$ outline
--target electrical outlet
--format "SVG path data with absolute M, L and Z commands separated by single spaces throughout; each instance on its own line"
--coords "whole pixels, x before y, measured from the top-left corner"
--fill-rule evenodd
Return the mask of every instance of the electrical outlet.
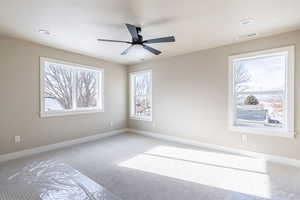
M 15 136 L 15 144 L 17 144 L 21 143 L 21 136 Z
M 111 121 L 110 123 L 110 127 L 113 127 L 113 122 Z
M 243 134 L 242 137 L 242 143 L 246 145 L 248 142 L 248 140 L 247 135 Z

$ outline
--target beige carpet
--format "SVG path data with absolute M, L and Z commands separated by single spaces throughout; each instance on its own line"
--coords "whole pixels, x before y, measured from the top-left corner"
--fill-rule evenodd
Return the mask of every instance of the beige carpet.
M 204 149 L 161 141 L 154 139 L 132 134 L 123 134 L 101 140 L 41 154 L 4 163 L 0 163 L 0 185 L 7 181 L 9 177 L 34 162 L 41 162 L 55 159 L 65 163 L 97 183 L 101 185 L 123 200 L 245 200 L 260 200 L 264 199 L 283 200 L 300 200 L 300 169 L 293 167 L 283 165 L 267 163 L 263 160 Z

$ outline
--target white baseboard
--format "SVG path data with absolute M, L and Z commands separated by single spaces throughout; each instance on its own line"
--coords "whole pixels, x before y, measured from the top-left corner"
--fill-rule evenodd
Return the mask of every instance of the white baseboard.
M 141 130 L 126 128 L 125 129 L 121 129 L 108 132 L 101 133 L 94 135 L 76 139 L 44 146 L 39 147 L 11 153 L 5 154 L 0 155 L 0 162 L 11 160 L 40 153 L 61 148 L 83 143 L 116 135 L 122 133 L 129 132 L 143 135 L 159 139 L 173 142 L 205 148 L 226 152 L 248 156 L 263 159 L 269 162 L 274 162 L 282 164 L 291 165 L 291 166 L 300 167 L 300 160 L 293 159 L 285 157 L 267 154 L 254 152 L 232 148 L 219 145 L 198 142 L 198 141 L 171 136 Z
M 213 144 L 203 143 L 193 140 L 180 138 L 178 137 L 170 136 L 141 130 L 133 129 L 127 129 L 128 132 L 139 134 L 159 139 L 178 143 L 183 144 L 190 145 L 198 147 L 206 148 L 220 151 L 237 154 L 248 156 L 256 158 L 264 159 L 265 161 L 272 162 L 299 167 L 300 167 L 300 160 L 293 159 L 285 157 L 268 154 L 260 153 L 244 150 L 237 149 Z
M 105 132 L 94 135 L 66 141 L 58 143 L 52 144 L 46 146 L 42 146 L 34 148 L 16 152 L 5 154 L 0 155 L 0 162 L 11 160 L 35 154 L 44 152 L 61 148 L 70 146 L 87 142 L 91 141 L 95 141 L 95 140 L 104 138 L 119 134 L 128 131 L 128 129 L 120 129 L 112 131 L 106 132 Z

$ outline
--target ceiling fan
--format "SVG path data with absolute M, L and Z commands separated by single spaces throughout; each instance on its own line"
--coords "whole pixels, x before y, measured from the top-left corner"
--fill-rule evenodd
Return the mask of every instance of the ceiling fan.
M 161 43 L 171 42 L 175 42 L 175 37 L 173 36 L 159 38 L 146 40 L 143 40 L 143 38 L 141 34 L 141 27 L 137 27 L 133 25 L 129 24 L 126 24 L 126 26 L 132 37 L 132 41 L 131 42 L 129 41 L 111 40 L 105 39 L 98 39 L 98 41 L 111 42 L 126 43 L 131 44 L 131 46 L 124 50 L 121 54 L 122 55 L 126 55 L 132 47 L 136 45 L 140 45 L 145 49 L 156 55 L 158 55 L 162 53 L 162 52 L 158 50 L 146 45 L 146 44 Z

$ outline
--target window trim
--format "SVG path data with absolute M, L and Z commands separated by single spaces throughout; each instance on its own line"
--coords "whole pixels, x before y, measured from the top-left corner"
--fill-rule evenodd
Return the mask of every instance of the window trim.
M 143 71 L 138 71 L 130 72 L 128 73 L 129 85 L 129 119 L 132 120 L 144 121 L 148 122 L 152 122 L 153 118 L 153 91 L 152 74 L 152 70 L 141 70 Z M 135 112 L 132 112 L 134 108 L 134 95 L 132 95 L 133 91 L 133 87 L 132 76 L 133 76 L 140 73 L 148 73 L 146 72 L 150 72 L 151 87 L 150 88 L 151 93 L 150 97 L 151 111 L 151 116 L 149 117 L 141 116 L 137 116 L 133 114 Z
M 60 60 L 49 58 L 44 57 L 40 57 L 40 117 L 43 118 L 47 117 L 64 116 L 72 115 L 87 114 L 104 112 L 104 69 L 102 68 L 94 67 L 86 65 L 77 64 L 77 63 L 68 62 Z M 44 90 L 44 82 L 45 66 L 45 62 L 51 62 L 60 64 L 67 65 L 71 68 L 76 69 L 80 69 L 94 71 L 99 72 L 100 77 L 99 78 L 98 82 L 99 86 L 98 87 L 99 89 L 98 98 L 101 102 L 100 103 L 97 107 L 93 108 L 76 108 L 76 110 L 72 110 L 52 111 L 45 111 Z M 73 88 L 74 92 L 75 88 Z M 74 104 L 74 99 L 73 102 Z
M 244 133 L 248 133 L 262 135 L 275 136 L 291 138 L 295 138 L 296 133 L 294 127 L 294 81 L 295 59 L 295 46 L 286 46 L 288 47 L 276 48 L 267 50 L 259 51 L 237 55 L 229 56 L 229 76 L 228 99 L 228 120 L 229 130 L 232 131 Z M 274 55 L 280 55 L 285 52 L 288 54 L 286 74 L 286 78 L 285 103 L 286 112 L 285 114 L 286 126 L 281 129 L 278 129 L 270 127 L 247 127 L 243 126 L 235 125 L 235 113 L 234 109 L 235 105 L 235 98 L 234 83 L 233 79 L 234 75 L 233 64 L 234 60 L 239 59 L 243 60 Z

